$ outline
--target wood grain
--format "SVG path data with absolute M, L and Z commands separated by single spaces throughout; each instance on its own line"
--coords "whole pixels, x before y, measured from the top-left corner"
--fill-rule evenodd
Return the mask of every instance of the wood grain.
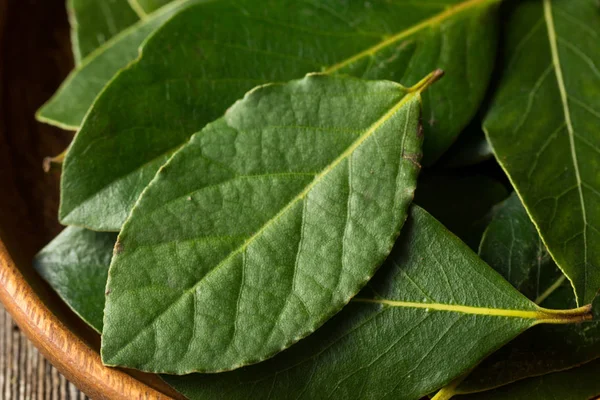
M 106 368 L 101 363 L 98 351 L 99 337 L 73 314 L 31 268 L 32 256 L 62 229 L 57 220 L 59 177 L 57 173 L 45 174 L 42 169 L 42 161 L 45 156 L 57 154 L 64 150 L 73 134 L 36 122 L 33 116 L 35 112 L 52 94 L 73 66 L 69 40 L 69 31 L 64 0 L 0 0 L 0 300 L 28 338 L 63 374 L 91 397 L 97 399 L 163 399 L 182 398 L 155 376 Z M 28 382 L 21 382 L 18 374 L 10 377 L 6 387 L 27 390 Z M 27 370 L 28 360 L 17 355 L 17 363 Z M 16 357 L 10 351 L 5 357 Z M 0 399 L 8 398 L 1 392 Z
M 21 332 L 8 313 L 0 305 L 0 397 L 4 400 L 84 400 L 89 399 L 71 383 L 50 364 Z

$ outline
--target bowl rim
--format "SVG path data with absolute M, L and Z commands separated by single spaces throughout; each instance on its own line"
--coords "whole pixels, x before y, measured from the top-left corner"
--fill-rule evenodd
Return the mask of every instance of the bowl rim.
M 150 374 L 144 374 L 144 380 L 151 382 L 152 387 L 121 370 L 104 366 L 98 353 L 67 327 L 45 304 L 26 280 L 13 260 L 5 246 L 0 239 L 0 301 L 25 335 L 46 358 L 70 381 L 92 399 L 127 400 L 135 399 L 158 400 L 166 400 L 185 399 L 158 377 Z

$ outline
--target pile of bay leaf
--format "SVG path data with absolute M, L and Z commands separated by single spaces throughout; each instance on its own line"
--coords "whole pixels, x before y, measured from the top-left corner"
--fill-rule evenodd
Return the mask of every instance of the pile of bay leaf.
M 37 115 L 38 120 L 77 132 L 66 152 L 47 161 L 61 166 L 60 222 L 68 227 L 33 260 L 37 270 L 81 318 L 102 335 L 102 361 L 107 365 L 156 373 L 189 399 L 465 399 L 584 400 L 600 395 L 600 322 L 595 322 L 595 298 L 600 286 L 600 2 L 590 0 L 68 0 L 75 68 Z

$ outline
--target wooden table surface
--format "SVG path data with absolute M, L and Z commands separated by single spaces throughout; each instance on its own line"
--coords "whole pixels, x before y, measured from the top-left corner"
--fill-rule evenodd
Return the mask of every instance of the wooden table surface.
M 5 400 L 83 400 L 88 398 L 61 375 L 38 351 L 22 334 L 8 314 L 0 304 L 0 399 Z

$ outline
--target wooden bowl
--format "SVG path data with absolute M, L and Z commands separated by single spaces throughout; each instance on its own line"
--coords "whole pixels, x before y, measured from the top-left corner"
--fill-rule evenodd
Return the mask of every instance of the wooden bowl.
M 59 154 L 70 142 L 72 134 L 37 122 L 33 119 L 36 109 L 50 97 L 73 66 L 65 0 L 0 0 L 0 255 L 0 300 L 24 333 L 57 369 L 89 396 L 95 399 L 161 399 L 182 398 L 156 376 L 103 367 L 99 354 L 99 336 L 78 319 L 34 271 L 31 262 L 34 255 L 62 229 L 57 220 L 59 173 L 43 173 L 42 160 L 46 156 Z

